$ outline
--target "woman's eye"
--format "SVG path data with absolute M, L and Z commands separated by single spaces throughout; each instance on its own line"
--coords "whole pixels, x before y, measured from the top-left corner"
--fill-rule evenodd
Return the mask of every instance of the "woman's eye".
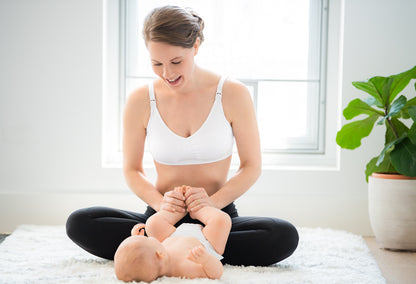
M 161 66 L 163 64 L 159 63 L 153 63 L 153 66 Z
M 181 61 L 176 61 L 178 62 L 173 62 L 171 63 L 177 65 L 181 63 Z

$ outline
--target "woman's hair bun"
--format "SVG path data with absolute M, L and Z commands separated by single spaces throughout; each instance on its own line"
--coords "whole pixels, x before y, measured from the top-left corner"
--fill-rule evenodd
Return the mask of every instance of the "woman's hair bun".
M 197 13 L 190 8 L 184 8 L 176 6 L 167 6 L 156 8 L 146 17 L 143 28 L 143 36 L 146 43 L 150 41 L 163 42 L 168 44 L 190 48 L 195 44 L 198 37 L 202 43 L 204 39 L 203 31 L 204 27 L 204 21 Z

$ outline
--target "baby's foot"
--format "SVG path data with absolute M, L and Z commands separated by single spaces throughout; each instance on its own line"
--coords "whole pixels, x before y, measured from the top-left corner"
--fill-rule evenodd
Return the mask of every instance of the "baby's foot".
M 137 235 L 144 236 L 145 234 L 145 224 L 143 223 L 139 223 L 137 224 L 132 228 L 131 233 L 132 236 Z
M 180 193 L 182 196 L 185 192 L 185 190 L 186 186 L 182 185 L 184 186 L 179 186 L 174 188 L 174 191 Z

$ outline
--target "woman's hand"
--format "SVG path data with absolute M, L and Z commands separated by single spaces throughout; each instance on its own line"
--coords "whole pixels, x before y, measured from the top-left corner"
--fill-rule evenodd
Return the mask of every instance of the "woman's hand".
M 185 212 L 185 208 L 186 206 L 185 201 L 185 197 L 182 189 L 179 189 L 182 187 L 178 187 L 173 190 L 169 191 L 165 193 L 161 202 L 160 210 L 164 210 L 172 212 Z
M 184 193 L 186 206 L 188 212 L 195 212 L 204 207 L 207 206 L 215 207 L 215 205 L 211 198 L 208 195 L 205 189 L 204 188 L 196 187 L 187 187 L 185 194 Z

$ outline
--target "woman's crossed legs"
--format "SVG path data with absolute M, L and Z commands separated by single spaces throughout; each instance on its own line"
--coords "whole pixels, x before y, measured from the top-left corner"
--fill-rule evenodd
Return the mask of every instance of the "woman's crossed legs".
M 296 229 L 293 225 L 286 221 L 275 218 L 263 217 L 239 217 L 235 211 L 234 205 L 231 212 L 227 212 L 227 207 L 222 210 L 230 214 L 232 221 L 231 231 L 225 249 L 223 263 L 227 263 L 233 265 L 248 265 L 263 266 L 272 264 L 280 261 L 286 258 L 292 254 L 296 248 L 298 243 L 298 234 Z M 126 238 L 130 236 L 132 227 L 138 223 L 145 223 L 148 218 L 155 212 L 150 208 L 143 214 L 117 209 L 105 207 L 91 207 L 78 210 L 72 213 L 67 220 L 66 229 L 68 237 L 82 248 L 95 255 L 103 258 L 112 260 L 119 244 Z M 198 221 L 191 219 L 187 214 L 177 225 L 185 222 L 194 223 Z

